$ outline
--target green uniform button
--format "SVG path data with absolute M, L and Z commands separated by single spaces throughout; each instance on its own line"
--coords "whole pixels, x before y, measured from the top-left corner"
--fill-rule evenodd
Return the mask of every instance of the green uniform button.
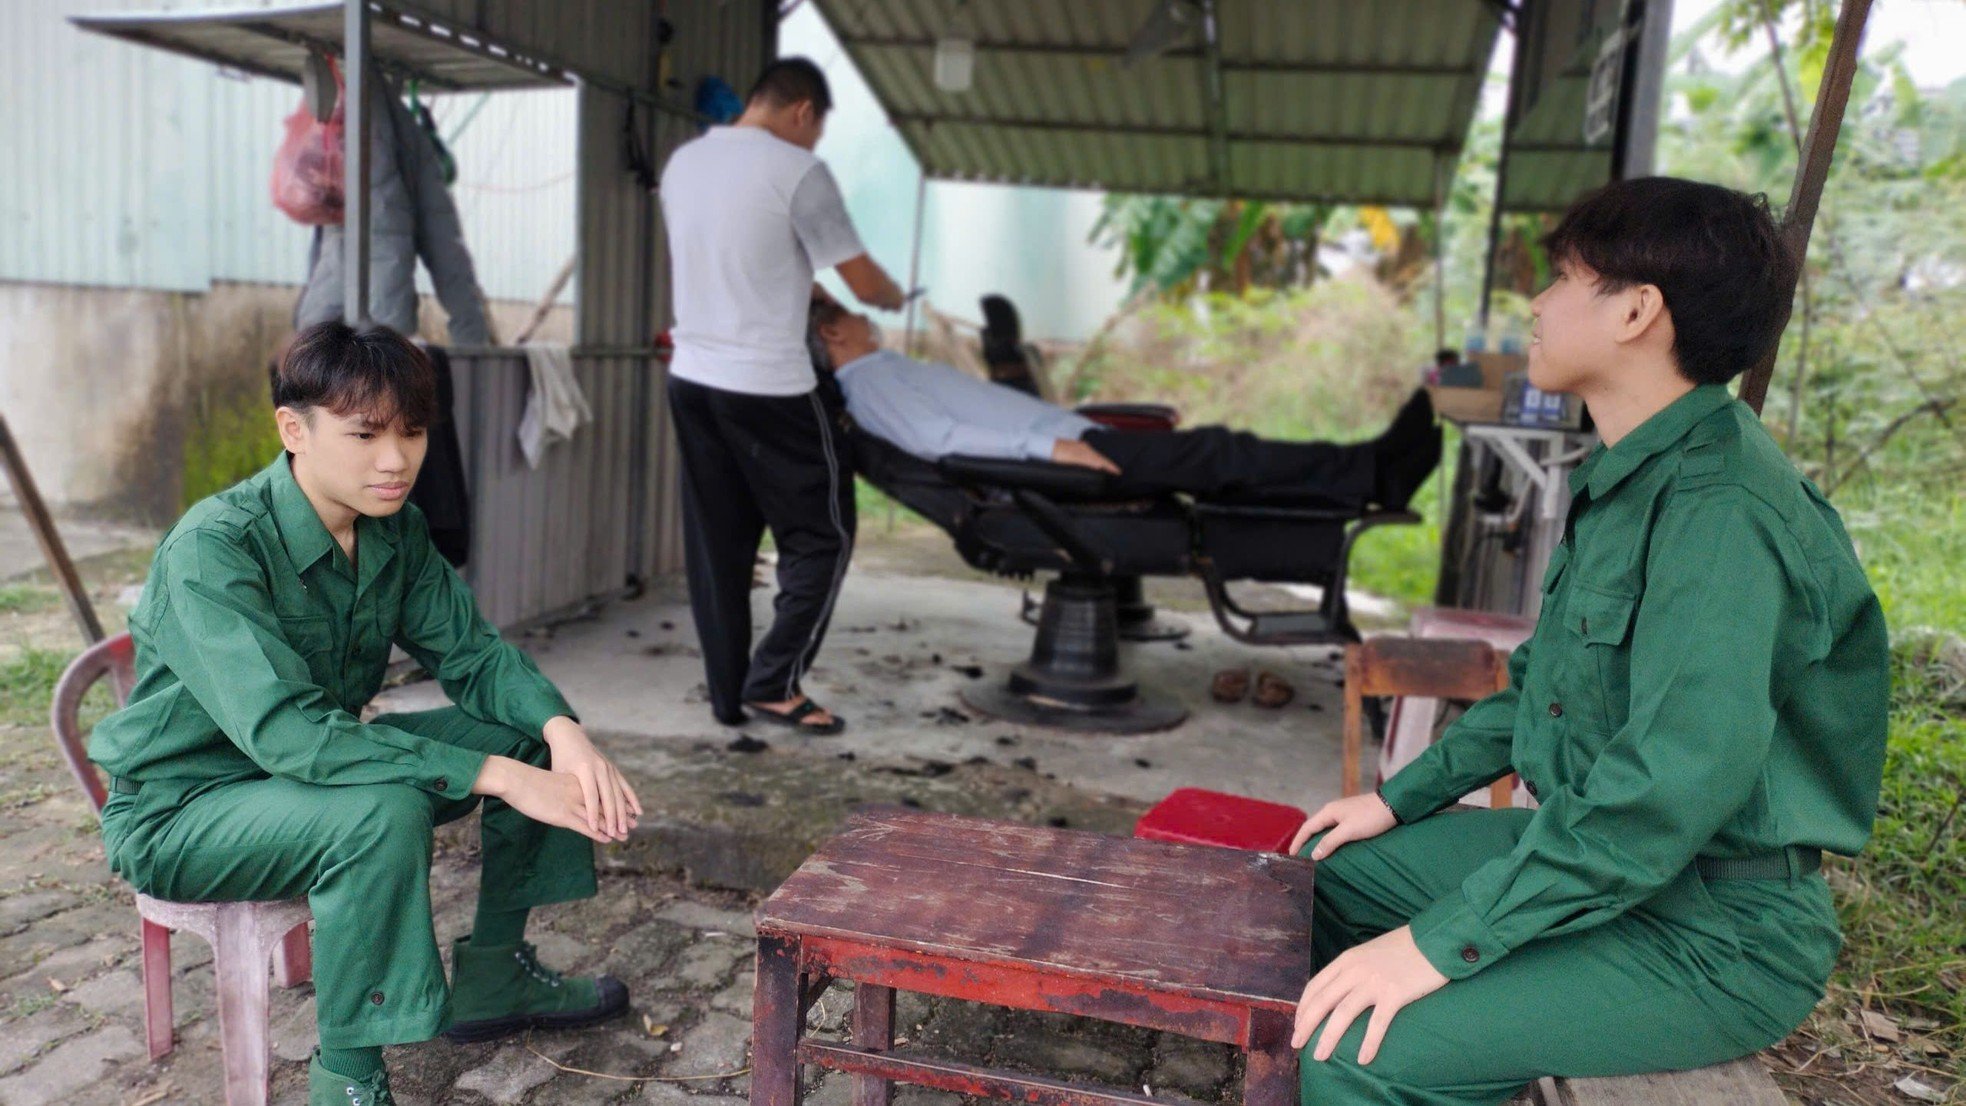
M 434 788 L 440 792 L 447 791 L 449 787 L 447 777 L 438 777 L 434 782 Z
M 1461 956 L 1464 961 L 1471 964 L 1477 962 L 1480 958 L 1480 954 L 1475 946 L 1470 945 L 1464 947 L 1461 951 Z
M 1561 703 L 1557 702 L 1552 702 L 1548 709 L 1551 717 L 1556 718 L 1562 717 L 1564 712 Z
M 380 991 L 375 991 L 370 996 L 370 1001 L 376 1005 L 381 1005 L 385 1000 L 384 994 Z

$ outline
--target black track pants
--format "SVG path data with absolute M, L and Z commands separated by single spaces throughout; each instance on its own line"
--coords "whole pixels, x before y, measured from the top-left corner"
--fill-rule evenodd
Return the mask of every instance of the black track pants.
M 777 702 L 794 697 L 821 644 L 851 554 L 856 522 L 849 458 L 837 424 L 818 392 L 786 397 L 736 393 L 671 378 L 667 389 L 680 452 L 687 582 L 714 714 L 728 724 L 740 719 L 742 702 Z M 754 560 L 768 526 L 779 556 L 773 621 L 753 652 L 750 597 Z

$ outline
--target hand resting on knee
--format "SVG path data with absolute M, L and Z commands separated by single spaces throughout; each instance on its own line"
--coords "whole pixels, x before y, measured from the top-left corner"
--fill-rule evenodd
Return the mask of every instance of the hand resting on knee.
M 1375 792 L 1335 800 L 1322 806 L 1305 821 L 1291 841 L 1288 851 L 1293 856 L 1301 851 L 1310 838 L 1321 832 L 1330 830 L 1309 857 L 1313 860 L 1323 860 L 1345 843 L 1376 837 L 1397 825 L 1397 820 L 1388 804 Z
M 599 825 L 590 820 L 585 796 L 579 779 L 571 773 L 537 768 L 515 759 L 501 756 L 487 757 L 472 788 L 474 794 L 499 798 L 527 817 L 547 825 L 573 830 L 597 842 L 608 843 L 626 840 L 626 832 L 614 833 L 612 827 Z

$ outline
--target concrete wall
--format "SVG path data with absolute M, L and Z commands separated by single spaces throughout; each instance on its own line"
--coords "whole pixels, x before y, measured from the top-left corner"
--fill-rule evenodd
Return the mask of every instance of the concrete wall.
M 288 333 L 296 289 L 279 285 L 220 283 L 201 293 L 0 282 L 0 406 L 45 498 L 58 507 L 91 511 L 118 519 L 163 524 L 177 517 L 186 483 L 215 480 L 212 468 L 248 463 L 231 459 L 240 426 L 256 428 L 266 409 L 268 359 Z M 532 315 L 533 304 L 497 300 L 492 311 L 500 335 L 511 336 Z M 539 335 L 544 340 L 571 340 L 571 310 L 560 306 Z M 443 341 L 442 313 L 426 300 L 421 321 L 423 337 Z

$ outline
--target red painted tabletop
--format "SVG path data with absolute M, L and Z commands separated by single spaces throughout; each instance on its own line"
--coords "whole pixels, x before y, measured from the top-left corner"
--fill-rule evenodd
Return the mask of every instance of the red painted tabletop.
M 857 812 L 758 909 L 757 927 L 764 934 L 841 938 L 957 960 L 1019 965 L 1142 988 L 1290 1010 L 1310 975 L 1311 862 L 1276 855 L 1137 839 L 906 810 Z

